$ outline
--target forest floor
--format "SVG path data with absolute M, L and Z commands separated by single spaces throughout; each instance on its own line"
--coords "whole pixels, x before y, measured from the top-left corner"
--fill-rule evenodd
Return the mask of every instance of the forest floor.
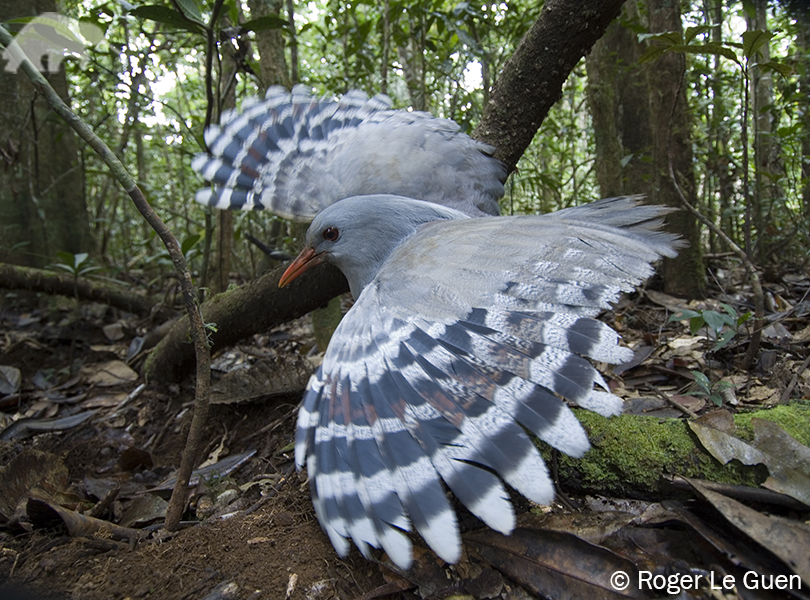
M 0 316 L 0 577 L 0 598 L 105 599 L 246 599 L 498 598 L 514 600 L 539 597 L 649 597 L 661 593 L 636 581 L 622 594 L 607 579 L 616 571 L 703 575 L 704 585 L 691 588 L 678 580 L 683 598 L 773 598 L 810 596 L 810 512 L 806 506 L 810 491 L 810 426 L 802 417 L 787 443 L 797 460 L 785 466 L 759 459 L 750 467 L 766 488 L 721 488 L 719 494 L 700 483 L 676 485 L 674 473 L 661 474 L 684 495 L 637 489 L 620 498 L 582 494 L 575 480 L 561 481 L 560 501 L 542 511 L 515 497 L 520 529 L 508 539 L 481 528 L 480 522 L 459 509 L 466 550 L 459 565 L 446 565 L 415 541 L 415 564 L 409 573 L 398 573 L 380 552 L 375 563 L 364 559 L 353 545 L 347 558 L 339 558 L 315 518 L 305 473 L 295 472 L 291 450 L 299 392 L 273 394 L 244 390 L 211 407 L 206 433 L 207 470 L 194 487 L 183 528 L 171 534 L 160 527 L 191 419 L 194 392 L 191 378 L 176 386 L 146 385 L 124 361 L 132 338 L 145 329 L 135 318 L 100 305 L 53 299 L 47 309 L 24 309 L 22 304 L 4 304 Z M 715 353 L 706 330 L 692 333 L 685 322 L 666 322 L 677 308 L 728 314 L 720 300 L 744 314 L 747 303 L 743 276 L 729 268 L 723 276 L 726 292 L 714 289 L 712 301 L 688 304 L 651 291 L 621 302 L 606 318 L 635 350 L 639 365 L 606 373 L 612 389 L 657 422 L 742 413 L 780 405 L 810 406 L 810 338 L 807 276 L 796 275 L 765 286 L 775 301 L 757 367 L 742 373 L 737 366 L 748 341 L 744 325 L 728 345 Z M 215 357 L 220 380 L 265 360 L 305 354 L 312 341 L 307 319 L 248 341 Z M 752 591 L 744 573 L 785 578 L 792 587 L 775 592 Z M 708 577 L 734 577 L 734 588 L 710 590 Z M 702 390 L 693 372 L 706 373 L 711 387 Z M 757 438 L 738 438 L 772 456 Z M 789 483 L 774 487 L 780 473 Z M 726 380 L 734 393 L 714 383 Z

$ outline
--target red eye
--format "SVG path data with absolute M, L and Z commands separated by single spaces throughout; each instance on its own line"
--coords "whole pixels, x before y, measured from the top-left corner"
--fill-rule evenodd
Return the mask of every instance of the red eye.
M 335 227 L 329 227 L 323 230 L 323 238 L 327 241 L 334 242 L 338 240 L 340 235 L 339 230 Z

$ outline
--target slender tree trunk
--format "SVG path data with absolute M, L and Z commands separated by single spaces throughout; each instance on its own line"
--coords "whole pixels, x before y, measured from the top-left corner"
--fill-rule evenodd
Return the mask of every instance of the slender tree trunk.
M 84 176 L 74 132 L 60 119 L 55 117 L 49 106 L 36 92 L 26 77 L 0 68 L 0 145 L 4 167 L 0 172 L 0 260 L 33 266 L 41 266 L 52 261 L 56 252 L 65 251 L 72 253 L 91 252 L 93 248 L 89 218 L 84 195 Z M 7 0 L 0 4 L 0 21 L 57 11 L 53 0 Z M 56 72 L 44 73 L 58 94 L 67 102 L 68 94 L 63 62 Z
M 388 94 L 388 69 L 390 58 L 390 43 L 391 39 L 390 32 L 390 0 L 383 0 L 383 24 L 381 36 L 381 45 L 382 49 L 381 62 L 381 93 Z
M 803 215 L 806 221 L 810 224 L 810 19 L 797 19 L 797 43 L 796 62 L 799 68 L 800 76 L 799 82 L 801 94 L 797 94 L 797 99 L 803 104 L 800 111 L 803 134 L 801 140 L 801 153 L 802 157 L 801 176 Z
M 773 211 L 783 195 L 776 180 L 782 170 L 779 148 L 773 141 L 773 115 L 771 111 L 773 100 L 773 81 L 771 73 L 754 66 L 751 70 L 751 85 L 750 92 L 752 100 L 754 135 L 754 168 L 753 220 L 757 235 L 755 255 L 760 260 L 766 257 L 773 226 Z M 754 12 L 747 17 L 748 30 L 767 30 L 767 0 L 753 0 Z M 766 62 L 770 60 L 770 46 L 766 43 L 760 50 L 760 55 L 755 62 Z
M 653 162 L 655 170 L 651 198 L 655 203 L 680 207 L 680 199 L 675 186 L 695 205 L 696 191 L 690 133 L 690 121 L 684 83 L 684 57 L 676 52 L 661 57 L 646 67 L 654 139 Z M 687 210 L 680 210 L 666 217 L 668 229 L 681 235 L 690 244 L 674 259 L 663 259 L 664 291 L 690 298 L 703 297 L 706 285 L 698 226 L 694 217 Z M 646 0 L 649 32 L 682 31 L 682 26 L 679 3 L 668 0 Z M 671 171 L 677 181 L 672 180 Z
M 284 40 L 280 30 L 276 29 L 264 29 L 256 32 L 256 44 L 259 50 L 262 88 L 266 88 L 273 85 L 281 85 L 288 88 L 291 86 L 291 78 L 287 66 L 284 49 Z M 283 0 L 248 0 L 248 5 L 252 19 L 273 15 L 279 16 L 283 7 Z M 297 61 L 297 48 L 293 37 L 291 48 L 291 61 L 294 65 Z M 288 21 L 294 25 L 294 16 L 290 11 L 292 7 L 288 5 Z
M 298 51 L 297 28 L 295 24 L 295 9 L 293 0 L 287 0 L 286 5 L 288 21 L 288 25 L 290 33 L 290 82 L 293 86 L 299 82 L 299 64 Z
M 643 67 L 638 61 L 642 49 L 634 32 L 623 23 L 638 23 L 639 17 L 637 1 L 631 0 L 623 5 L 621 21 L 614 21 L 586 58 L 588 81 L 587 94 L 594 127 L 596 144 L 596 170 L 602 196 L 606 197 L 629 194 L 648 193 L 654 179 L 654 171 L 651 159 L 654 141 L 647 83 Z
M 729 113 L 725 102 L 726 94 L 733 92 L 733 88 L 726 90 L 722 68 L 722 58 L 717 55 L 714 59 L 711 86 L 714 100 L 711 117 L 711 132 L 712 140 L 711 159 L 707 167 L 707 176 L 717 181 L 718 204 L 710 211 L 719 215 L 720 228 L 733 240 L 740 242 L 739 232 L 735 230 L 735 221 L 731 214 L 734 193 L 734 181 L 739 170 L 730 159 L 730 131 L 726 124 Z M 722 43 L 722 33 L 724 0 L 715 0 L 711 11 L 713 27 L 711 31 L 712 43 Z M 712 250 L 719 250 L 712 244 Z

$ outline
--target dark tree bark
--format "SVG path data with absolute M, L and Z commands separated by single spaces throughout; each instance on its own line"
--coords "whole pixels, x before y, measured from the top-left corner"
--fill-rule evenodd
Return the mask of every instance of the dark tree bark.
M 736 220 L 732 218 L 731 209 L 735 192 L 734 185 L 738 178 L 736 174 L 737 167 L 729 157 L 730 128 L 725 124 L 730 112 L 726 100 L 726 94 L 733 91 L 727 88 L 722 67 L 723 58 L 715 56 L 711 82 L 714 101 L 712 105 L 710 134 L 712 139 L 707 171 L 716 182 L 719 201 L 706 207 L 708 216 L 719 215 L 712 220 L 719 221 L 721 229 L 731 238 L 739 242 L 735 229 Z M 712 43 L 722 44 L 722 27 L 724 19 L 724 0 L 715 0 L 710 12 L 713 26 L 711 33 Z M 720 240 L 710 231 L 710 248 L 714 251 L 720 251 Z
M 801 175 L 802 187 L 803 217 L 810 223 L 810 57 L 807 52 L 810 47 L 810 16 L 806 17 L 797 19 L 797 43 L 796 62 L 799 66 L 800 74 L 799 84 L 802 93 L 796 97 L 802 102 L 801 119 L 804 134 L 801 139 L 802 159 Z
M 689 118 L 683 84 L 683 56 L 670 53 L 651 63 L 639 64 L 638 60 L 644 49 L 633 32 L 615 21 L 587 58 L 588 94 L 597 141 L 597 174 L 603 196 L 644 193 L 650 202 L 680 207 L 681 203 L 670 174 L 671 164 L 683 194 L 695 205 L 695 182 L 693 173 Z M 683 209 L 667 217 L 668 229 L 680 235 L 690 243 L 675 259 L 666 259 L 663 266 L 664 287 L 667 292 L 690 297 L 702 297 L 705 288 L 698 227 L 693 216 Z M 673 31 L 682 28 L 676 3 L 651 0 L 647 4 L 648 27 L 651 32 Z M 629 0 L 623 8 L 625 20 L 639 21 L 640 13 L 636 0 Z
M 544 5 L 538 20 L 524 37 L 496 81 L 480 122 L 472 136 L 495 147 L 495 156 L 504 162 L 511 173 L 530 143 L 550 109 L 561 97 L 563 84 L 574 67 L 603 34 L 610 23 L 619 13 L 624 0 L 585 0 L 578 2 L 567 0 L 548 0 Z
M 291 87 L 292 82 L 287 66 L 284 50 L 284 39 L 279 29 L 268 29 L 255 32 L 259 52 L 261 72 L 260 76 L 263 88 L 275 85 L 281 85 L 287 88 Z M 282 0 L 248 0 L 251 19 L 254 19 L 270 15 L 275 15 L 279 16 L 283 6 Z M 290 22 L 294 23 L 290 14 L 289 16 Z
M 265 331 L 326 305 L 332 297 L 348 291 L 348 285 L 342 273 L 330 265 L 320 265 L 305 276 L 295 280 L 287 287 L 279 289 L 277 284 L 285 267 L 280 267 L 243 286 L 215 296 L 201 307 L 204 323 L 215 325 L 215 330 L 209 331 L 209 340 L 212 351 L 231 345 L 255 333 Z M 194 350 L 189 341 L 188 319 L 181 319 L 158 345 L 146 361 L 143 373 L 148 380 L 166 382 L 179 380 L 194 369 Z
M 653 161 L 655 172 L 649 195 L 652 202 L 680 208 L 681 203 L 676 184 L 687 199 L 695 206 L 695 181 L 690 133 L 691 129 L 684 82 L 684 57 L 676 52 L 664 55 L 647 67 L 646 73 L 654 136 Z M 695 217 L 685 209 L 667 216 L 667 229 L 682 236 L 689 246 L 680 250 L 676 259 L 664 259 L 662 268 L 665 292 L 691 298 L 704 297 L 706 285 L 698 226 Z M 647 0 L 647 13 L 649 32 L 683 31 L 679 3 L 668 0 Z
M 773 93 L 773 77 L 771 72 L 754 66 L 751 70 L 751 84 L 752 112 L 754 128 L 754 151 L 755 173 L 753 201 L 754 224 L 757 232 L 756 257 L 761 260 L 767 257 L 769 248 L 774 240 L 769 232 L 778 230 L 774 224 L 774 212 L 779 210 L 776 205 L 784 195 L 776 180 L 783 171 L 780 149 L 772 134 L 774 129 L 774 114 L 771 108 L 774 100 Z M 767 0 L 754 0 L 754 13 L 747 18 L 748 30 L 767 30 Z M 767 42 L 761 49 L 757 62 L 770 62 L 770 47 Z
M 60 119 L 55 117 L 47 102 L 37 93 L 27 78 L 0 67 L 0 143 L 4 167 L 0 172 L 0 260 L 33 266 L 41 266 L 50 262 L 59 250 L 75 254 L 92 251 L 92 241 L 84 194 L 84 179 L 74 132 Z M 0 21 L 47 12 L 57 12 L 54 0 L 8 0 L 0 5 Z M 44 74 L 58 94 L 65 100 L 69 94 L 63 64 L 57 72 Z
M 607 197 L 645 193 L 650 187 L 654 178 L 654 171 L 650 158 L 654 142 L 648 93 L 643 66 L 638 62 L 642 50 L 633 31 L 618 21 L 614 21 L 586 58 L 588 80 L 587 93 L 596 139 L 596 171 L 602 197 Z M 626 2 L 622 10 L 622 19 L 632 22 L 638 21 L 638 10 L 635 2 Z

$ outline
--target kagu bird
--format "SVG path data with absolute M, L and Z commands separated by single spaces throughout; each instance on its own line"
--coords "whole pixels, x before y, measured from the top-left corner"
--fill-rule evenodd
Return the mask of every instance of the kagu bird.
M 618 334 L 592 317 L 652 273 L 651 261 L 676 254 L 677 237 L 658 231 L 665 208 L 639 205 L 637 198 L 612 198 L 542 216 L 495 216 L 506 173 L 503 165 L 490 156 L 492 148 L 460 133 L 457 124 L 425 114 L 390 110 L 388 98 L 352 92 L 339 101 L 318 100 L 298 86 L 291 93 L 271 87 L 264 101 L 252 100 L 205 133 L 211 153 L 197 156 L 192 166 L 217 186 L 199 191 L 196 200 L 216 208 L 269 209 L 288 218 L 312 219 L 304 249 L 279 280 L 283 286 L 320 261 L 333 263 L 345 274 L 356 302 L 336 329 L 319 370 L 311 377 L 298 417 L 295 458 L 300 469 L 306 462 L 317 517 L 341 557 L 347 555 L 350 538 L 367 557 L 371 546 L 383 548 L 394 563 L 405 570 L 411 565 L 411 524 L 443 560 L 456 563 L 462 552 L 457 521 L 441 482 L 473 513 L 493 529 L 508 534 L 515 526 L 515 515 L 504 482 L 534 502 L 548 505 L 555 495 L 545 464 L 525 430 L 570 456 L 581 457 L 589 447 L 586 434 L 563 399 L 606 416 L 620 414 L 623 401 L 609 393 L 602 378 L 585 357 L 616 364 L 631 359 L 632 351 L 618 345 Z

